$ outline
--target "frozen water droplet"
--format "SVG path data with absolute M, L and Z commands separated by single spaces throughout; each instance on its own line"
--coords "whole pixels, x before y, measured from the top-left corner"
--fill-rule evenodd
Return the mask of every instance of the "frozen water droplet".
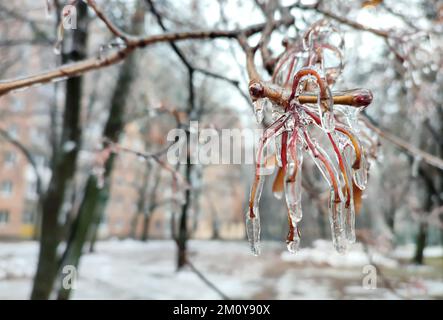
M 264 116 L 264 99 L 258 99 L 253 103 L 254 107 L 254 111 L 257 123 L 259 124 L 263 122 Z
M 298 237 L 292 241 L 289 241 L 287 244 L 287 250 L 291 253 L 295 254 L 299 249 L 300 245 L 300 238 Z
M 57 41 L 53 48 L 53 50 L 54 54 L 59 55 L 61 54 L 62 44 L 61 42 Z
M 334 131 L 335 127 L 335 119 L 334 115 L 332 111 L 328 110 L 323 112 L 321 117 L 321 121 L 322 127 L 326 132 L 330 132 Z
M 274 191 L 276 192 L 273 192 L 274 197 L 280 200 L 281 200 L 283 196 L 283 192 L 279 191 Z
M 365 189 L 367 184 L 368 168 L 368 164 L 365 156 L 364 155 L 363 148 L 360 163 L 360 168 L 354 171 L 353 178 L 355 183 L 359 189 L 363 190 Z
M 263 110 L 256 109 L 255 111 L 255 115 L 257 124 L 259 124 L 263 122 L 264 116 Z

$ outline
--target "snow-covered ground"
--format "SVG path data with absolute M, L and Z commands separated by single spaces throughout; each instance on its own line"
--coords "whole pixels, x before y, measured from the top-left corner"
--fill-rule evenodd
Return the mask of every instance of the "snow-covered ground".
M 383 272 L 377 276 L 377 289 L 366 289 L 362 283 L 364 277 L 363 268 L 369 264 L 368 257 L 357 243 L 346 255 L 339 255 L 333 251 L 331 243 L 326 241 L 316 241 L 312 248 L 303 248 L 295 255 L 285 252 L 284 244 L 277 242 L 267 242 L 263 244 L 262 255 L 258 257 L 250 255 L 247 242 L 191 241 L 189 245 L 190 259 L 196 267 L 213 283 L 230 298 L 235 299 L 376 299 L 431 298 L 443 299 L 443 263 L 438 263 L 433 266 L 417 267 L 400 263 L 412 255 L 413 247 L 400 247 L 388 256 L 372 253 L 372 259 Z M 220 299 L 219 294 L 209 287 L 189 268 L 176 273 L 175 264 L 175 247 L 172 241 L 149 241 L 145 243 L 129 240 L 111 240 L 98 243 L 96 253 L 85 255 L 81 262 L 77 286 L 73 295 L 73 299 Z M 28 299 L 38 251 L 36 242 L 19 242 L 17 243 L 0 243 L 0 299 Z M 443 248 L 427 248 L 426 255 L 435 259 L 443 259 Z

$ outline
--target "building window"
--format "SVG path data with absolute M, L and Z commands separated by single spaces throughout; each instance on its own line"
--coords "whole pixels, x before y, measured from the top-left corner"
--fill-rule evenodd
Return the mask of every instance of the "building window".
M 16 164 L 17 160 L 17 154 L 15 152 L 11 151 L 6 151 L 4 154 L 4 164 L 7 166 L 14 166 Z
M 2 182 L 1 181 L 0 188 L 0 194 L 4 196 L 10 196 L 12 193 L 13 187 L 13 183 L 11 181 L 7 180 Z
M 23 212 L 22 219 L 22 223 L 25 224 L 34 224 L 35 220 L 35 216 L 33 211 L 27 210 Z
M 32 181 L 27 184 L 26 195 L 27 199 L 36 199 L 38 195 L 37 192 L 37 183 L 36 181 Z
M 0 225 L 4 225 L 9 223 L 9 220 L 10 216 L 9 211 L 5 210 L 0 210 Z

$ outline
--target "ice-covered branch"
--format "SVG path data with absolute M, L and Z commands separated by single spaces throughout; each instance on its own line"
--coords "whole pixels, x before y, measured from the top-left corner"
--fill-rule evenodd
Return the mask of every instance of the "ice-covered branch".
M 247 37 L 262 31 L 267 24 L 263 23 L 254 25 L 242 29 L 224 30 L 210 30 L 175 32 L 169 32 L 156 35 L 143 36 L 139 37 L 126 35 L 111 23 L 109 19 L 100 11 L 93 1 L 88 1 L 99 17 L 103 21 L 113 34 L 125 40 L 125 46 L 116 51 L 104 56 L 87 59 L 79 62 L 63 65 L 52 70 L 42 72 L 37 74 L 16 79 L 6 80 L 0 82 L 0 96 L 4 95 L 12 91 L 29 87 L 34 85 L 41 84 L 63 80 L 67 78 L 80 75 L 91 71 L 100 69 L 117 63 L 123 60 L 134 51 L 139 48 L 143 48 L 154 44 L 174 41 L 215 39 L 219 38 L 232 39 L 238 38 L 241 34 Z M 283 25 L 288 25 L 293 23 L 293 18 L 289 19 L 284 19 L 273 21 L 274 28 Z

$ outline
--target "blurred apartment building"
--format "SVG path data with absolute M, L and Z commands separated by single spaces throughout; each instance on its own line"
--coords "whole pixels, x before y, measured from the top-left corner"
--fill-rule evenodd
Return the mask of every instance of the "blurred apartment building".
M 173 219 L 178 221 L 181 207 L 180 197 L 171 190 L 171 173 L 152 162 L 148 162 L 133 154 L 119 153 L 112 176 L 111 191 L 99 229 L 99 238 L 117 237 L 121 238 L 132 237 L 142 240 L 144 232 L 148 238 L 160 239 L 171 238 Z M 238 239 L 244 237 L 243 217 L 244 187 L 236 178 L 239 168 L 221 165 L 195 169 L 200 176 L 195 188 L 200 195 L 194 199 L 190 210 L 189 227 L 194 238 L 210 238 L 219 237 L 227 239 Z M 21 151 L 10 141 L 2 137 L 0 141 L 0 239 L 30 239 L 35 235 L 37 222 L 37 208 L 38 200 L 36 175 L 34 169 Z M 12 139 L 17 141 L 31 152 L 45 186 L 49 180 L 48 157 L 49 152 L 47 132 L 47 116 L 36 115 L 36 95 L 23 93 L 11 94 L 0 102 L 0 108 L 8 121 L 0 121 L 0 127 Z M 127 125 L 121 145 L 137 151 L 145 151 L 145 146 L 140 131 L 136 125 Z M 80 163 L 81 170 L 78 175 L 85 177 L 90 171 Z M 72 205 L 66 204 L 65 215 L 69 214 Z M 148 227 L 145 231 L 145 219 L 148 219 Z M 143 190 L 145 178 L 147 183 Z
M 53 86 L 48 85 L 10 94 L 0 99 L 0 128 L 4 133 L 0 138 L 0 239 L 29 239 L 34 237 L 38 223 L 38 212 L 37 175 L 22 151 L 12 141 L 16 141 L 28 150 L 34 160 L 44 189 L 50 179 L 49 156 L 51 152 L 50 143 L 50 126 L 49 106 L 53 98 L 54 92 Z M 178 224 L 181 207 L 180 199 L 185 190 L 172 191 L 171 172 L 160 167 L 154 162 L 148 162 L 133 154 L 120 152 L 117 156 L 112 176 L 111 191 L 99 229 L 99 238 L 117 237 L 121 238 L 132 237 L 140 240 L 144 237 L 159 239 L 170 239 L 173 226 Z M 241 168 L 237 165 L 211 165 L 207 166 L 195 166 L 193 178 L 196 192 L 189 213 L 189 228 L 194 238 L 211 238 L 238 239 L 244 237 L 243 208 L 245 197 L 245 189 L 241 179 Z M 139 124 L 129 123 L 126 127 L 120 145 L 135 151 L 155 150 L 165 145 L 166 132 L 160 127 L 161 121 L 155 119 L 146 126 L 150 128 L 148 132 L 142 130 Z M 95 155 L 90 151 L 84 150 L 80 152 L 76 181 L 77 193 L 81 198 L 84 180 L 91 171 L 91 158 Z M 64 221 L 81 199 L 77 198 L 74 205 L 68 194 L 60 222 Z M 82 149 L 90 149 L 86 142 Z M 162 125 L 169 130 L 170 124 Z M 84 135 L 89 137 L 89 132 L 85 130 Z

